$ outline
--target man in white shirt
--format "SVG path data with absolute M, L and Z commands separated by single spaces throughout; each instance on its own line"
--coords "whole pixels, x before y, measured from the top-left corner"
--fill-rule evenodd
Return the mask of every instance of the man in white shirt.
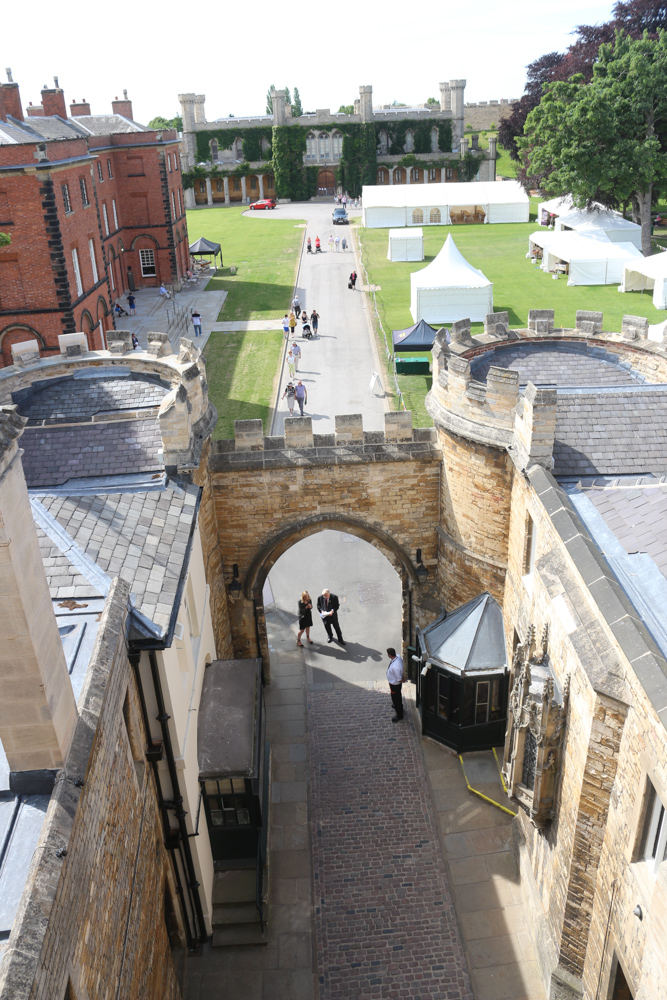
M 396 651 L 393 647 L 389 647 L 386 651 L 390 659 L 386 675 L 390 687 L 392 703 L 396 714 L 392 718 L 392 722 L 396 723 L 403 720 L 404 716 L 404 712 L 402 700 L 402 687 L 404 672 L 403 658 L 397 655 Z
M 295 371 L 299 371 L 299 363 L 301 356 L 301 349 L 297 342 L 294 341 L 291 348 L 295 361 Z

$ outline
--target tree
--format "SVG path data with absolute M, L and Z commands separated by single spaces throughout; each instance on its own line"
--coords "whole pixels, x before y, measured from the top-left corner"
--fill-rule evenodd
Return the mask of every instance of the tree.
M 175 129 L 181 133 L 183 130 L 183 123 L 182 116 L 177 115 L 170 119 L 167 119 L 161 116 L 157 116 L 148 123 L 148 127 L 152 129 L 158 130 Z
M 266 114 L 273 116 L 273 108 L 272 91 L 275 90 L 275 85 L 271 84 L 267 92 L 266 99 Z
M 294 87 L 294 95 L 292 109 L 292 113 L 294 117 L 299 117 L 303 115 L 303 110 L 298 88 Z
M 471 150 L 467 150 L 461 158 L 459 162 L 458 175 L 459 180 L 465 182 L 472 182 L 479 172 L 482 156 Z
M 399 101 L 394 100 L 391 105 L 391 107 L 396 108 L 400 108 L 407 107 L 407 105 L 403 103 L 397 102 Z
M 289 89 L 288 87 L 285 87 L 285 104 L 287 105 L 291 105 L 292 101 Z
M 433 97 L 429 97 L 426 101 L 426 105 L 429 106 L 435 106 L 439 107 L 440 105 L 440 101 Z
M 653 39 L 647 30 L 639 40 L 618 29 L 613 42 L 601 45 L 592 80 L 587 84 L 581 76 L 548 85 L 540 103 L 527 117 L 523 138 L 517 140 L 526 172 L 542 177 L 542 187 L 552 196 L 571 192 L 575 205 L 582 207 L 596 201 L 609 205 L 618 205 L 631 200 L 636 204 L 642 228 L 642 251 L 646 257 L 651 253 L 651 206 L 653 191 L 667 182 L 667 146 L 664 137 L 667 132 L 667 32 L 662 30 Z
M 6 233 L 0 232 L 0 248 L 8 246 L 11 244 L 11 235 Z
M 347 114 L 354 114 L 354 105 L 352 104 L 350 105 L 341 105 L 338 110 L 338 113 Z

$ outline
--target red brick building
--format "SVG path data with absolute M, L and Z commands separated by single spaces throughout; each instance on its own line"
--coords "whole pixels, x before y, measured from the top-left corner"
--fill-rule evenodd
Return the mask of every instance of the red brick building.
M 105 331 L 113 326 L 113 302 L 130 290 L 179 281 L 188 266 L 188 238 L 176 131 L 157 132 L 134 122 L 128 98 L 113 101 L 111 115 L 92 115 L 86 101 L 71 104 L 68 116 L 64 93 L 58 86 L 42 90 L 42 105 L 30 105 L 24 118 L 18 85 L 11 80 L 0 86 L 0 231 L 11 235 L 11 245 L 0 248 L 0 365 L 12 364 L 11 344 L 36 338 L 44 355 L 59 351 L 58 335 L 84 331 L 91 349 L 102 348 Z

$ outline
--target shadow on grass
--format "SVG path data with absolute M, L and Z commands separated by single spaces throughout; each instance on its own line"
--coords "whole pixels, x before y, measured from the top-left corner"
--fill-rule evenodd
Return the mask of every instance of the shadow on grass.
M 219 418 L 213 436 L 216 440 L 234 437 L 234 420 L 261 419 L 265 435 L 269 432 L 269 419 L 276 377 L 279 368 L 283 343 L 282 331 L 243 331 L 231 333 L 213 333 L 206 346 L 205 352 L 209 397 L 218 410 Z
M 213 434 L 213 440 L 234 439 L 234 420 L 240 420 L 261 419 L 265 435 L 269 433 L 268 421 L 270 410 L 269 405 L 230 398 L 226 398 L 219 407 L 214 401 L 219 413 L 219 418 Z

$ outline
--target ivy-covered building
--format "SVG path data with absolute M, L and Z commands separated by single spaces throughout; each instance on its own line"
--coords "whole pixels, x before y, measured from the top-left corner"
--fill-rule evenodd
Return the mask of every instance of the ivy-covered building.
M 401 184 L 495 179 L 495 151 L 468 151 L 464 130 L 464 105 L 465 79 L 440 83 L 440 104 L 411 108 L 373 107 L 371 86 L 360 86 L 353 114 L 333 113 L 327 108 L 293 118 L 291 105 L 285 102 L 285 91 L 272 90 L 273 114 L 242 118 L 230 117 L 209 122 L 205 118 L 205 95 L 179 94 L 183 120 L 182 154 L 187 203 L 191 205 L 253 201 L 265 197 L 300 200 L 344 191 L 353 198 L 361 194 L 363 184 Z

